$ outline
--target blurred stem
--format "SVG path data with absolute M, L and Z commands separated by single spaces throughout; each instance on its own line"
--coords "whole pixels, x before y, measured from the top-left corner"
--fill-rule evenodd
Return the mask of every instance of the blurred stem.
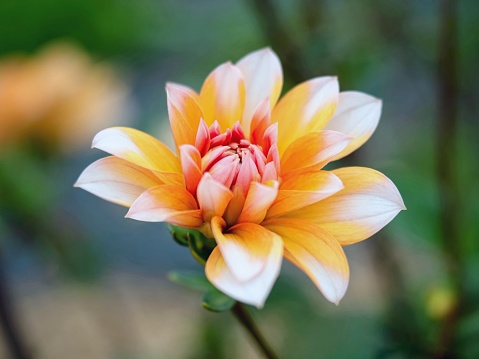
M 455 288 L 457 299 L 456 305 L 444 319 L 440 327 L 436 354 L 436 358 L 449 358 L 452 354 L 452 344 L 456 327 L 460 314 L 460 310 L 463 299 L 463 286 L 462 259 L 459 222 L 460 214 L 460 195 L 457 182 L 455 165 L 458 118 L 457 52 L 457 8 L 455 0 L 441 0 L 439 15 L 438 82 L 438 104 L 437 161 L 437 177 L 441 204 L 440 211 L 441 239 L 451 281 Z
M 3 255 L 1 247 L 0 250 L 0 324 L 5 335 L 6 343 L 13 359 L 28 359 L 32 357 L 29 353 L 18 328 L 14 313 L 14 309 L 12 303 L 7 282 L 3 260 Z
M 243 304 L 237 302 L 231 310 L 234 315 L 240 322 L 243 326 L 249 333 L 263 353 L 267 359 L 278 359 L 278 356 L 275 354 L 254 322 L 251 316 Z
M 293 40 L 288 31 L 283 26 L 272 0 L 247 0 L 251 5 L 267 40 L 278 54 L 282 61 L 285 74 L 295 83 L 301 82 L 310 77 L 303 66 L 303 61 L 300 48 Z

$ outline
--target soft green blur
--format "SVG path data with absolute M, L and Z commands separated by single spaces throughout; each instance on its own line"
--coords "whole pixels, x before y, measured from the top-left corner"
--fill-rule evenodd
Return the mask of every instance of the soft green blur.
M 263 310 L 250 310 L 281 358 L 479 358 L 479 172 L 478 159 L 479 70 L 479 2 L 457 1 L 457 46 L 453 54 L 457 62 L 458 123 L 452 149 L 456 227 L 453 238 L 445 238 L 443 190 L 438 184 L 440 118 L 444 103 L 438 92 L 446 78 L 439 72 L 441 1 L 317 0 L 246 0 L 170 1 L 81 0 L 0 1 L 0 308 L 0 318 L 8 328 L 0 338 L 0 358 L 11 358 L 8 331 L 14 332 L 25 358 L 198 358 L 259 358 L 255 348 L 231 315 L 208 312 L 201 307 L 201 294 L 168 282 L 167 272 L 177 270 L 203 270 L 186 249 L 173 241 L 165 225 L 124 220 L 126 209 L 106 202 L 72 186 L 80 173 L 92 161 L 105 155 L 89 148 L 93 134 L 105 127 L 127 124 L 150 133 L 171 145 L 164 87 L 167 81 L 184 83 L 198 90 L 207 74 L 221 62 L 233 61 L 258 48 L 269 46 L 279 54 L 285 70 L 285 91 L 300 82 L 316 76 L 337 75 L 342 89 L 362 91 L 383 99 L 383 114 L 374 136 L 360 149 L 334 166 L 352 165 L 376 168 L 396 183 L 408 208 L 374 238 L 346 248 L 351 270 L 350 287 L 339 307 L 327 302 L 304 274 L 287 263 Z

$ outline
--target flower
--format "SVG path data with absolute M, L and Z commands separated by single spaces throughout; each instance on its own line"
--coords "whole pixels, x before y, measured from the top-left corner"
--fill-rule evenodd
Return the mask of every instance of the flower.
M 127 89 L 108 64 L 97 64 L 86 54 L 74 46 L 66 43 L 55 43 L 45 47 L 36 55 L 30 58 L 17 56 L 4 59 L 0 62 L 0 149 L 25 137 L 32 138 L 46 146 L 66 152 L 85 147 L 85 141 L 89 141 L 95 133 L 106 126 L 113 124 L 113 119 L 118 120 L 125 111 L 127 101 Z
M 349 266 L 342 247 L 368 238 L 390 222 L 405 206 L 394 184 L 382 174 L 369 168 L 351 167 L 328 171 L 322 169 L 329 162 L 344 157 L 362 145 L 371 135 L 380 119 L 381 101 L 360 92 L 340 92 L 336 77 L 318 77 L 300 84 L 290 91 L 278 102 L 283 79 L 280 61 L 272 49 L 263 49 L 249 54 L 235 64 L 228 62 L 217 67 L 206 79 L 199 93 L 183 85 L 167 84 L 169 118 L 177 149 L 178 156 L 156 139 L 142 132 L 129 128 L 110 128 L 97 133 L 92 146 L 114 155 L 99 160 L 88 167 L 81 175 L 76 185 L 106 200 L 130 207 L 126 217 L 144 221 L 165 221 L 177 226 L 200 230 L 207 238 L 214 238 L 217 245 L 207 260 L 205 268 L 206 276 L 221 291 L 239 301 L 262 307 L 279 273 L 283 256 L 306 273 L 330 302 L 338 303 L 345 293 L 349 279 Z

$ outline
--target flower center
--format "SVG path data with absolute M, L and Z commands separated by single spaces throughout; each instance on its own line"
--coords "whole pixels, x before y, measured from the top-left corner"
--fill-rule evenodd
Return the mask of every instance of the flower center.
M 270 136 L 265 133 L 265 137 L 271 137 L 259 144 L 252 143 L 245 136 L 241 125 L 238 121 L 232 129 L 228 129 L 222 133 L 219 125 L 216 121 L 210 128 L 205 128 L 206 124 L 203 125 L 203 129 L 198 131 L 197 141 L 196 146 L 202 155 L 202 173 L 209 172 L 214 179 L 232 190 L 236 185 L 241 188 L 244 194 L 248 192 L 251 182 L 265 182 L 269 180 L 277 180 L 279 175 L 279 158 L 274 133 Z

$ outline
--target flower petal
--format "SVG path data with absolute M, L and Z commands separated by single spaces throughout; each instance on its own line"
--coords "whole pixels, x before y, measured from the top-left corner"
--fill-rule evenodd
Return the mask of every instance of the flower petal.
M 352 139 L 348 146 L 335 156 L 334 161 L 346 156 L 364 144 L 371 136 L 377 126 L 380 118 L 382 106 L 382 101 L 367 94 L 351 91 L 353 92 L 343 92 L 339 94 L 339 101 L 337 109 L 333 117 L 327 124 L 324 129 L 338 131 L 350 136 Z
M 207 124 L 211 125 L 216 119 L 223 130 L 232 129 L 236 121 L 242 120 L 245 102 L 245 96 L 244 81 L 241 72 L 237 67 L 230 63 L 226 63 L 217 67 L 206 79 L 201 90 L 200 95 L 201 106 L 203 110 L 203 117 Z
M 163 183 L 181 185 L 183 181 L 180 161 L 168 147 L 153 137 L 143 132 L 131 128 L 121 127 L 114 127 L 100 131 L 95 137 L 93 141 L 92 147 L 102 150 L 132 163 L 150 170 L 158 176 Z
M 218 216 L 220 217 L 224 214 L 225 210 L 233 196 L 232 191 L 217 181 L 208 173 L 205 172 L 197 188 L 197 197 L 200 208 L 203 210 L 203 217 L 205 222 L 209 222 L 213 217 Z
M 270 109 L 274 107 L 280 95 L 283 83 L 283 75 L 280 61 L 276 54 L 269 48 L 265 48 L 251 53 L 239 60 L 236 65 L 242 73 L 244 78 L 246 97 L 245 109 L 244 109 L 242 125 L 245 130 L 249 130 L 252 117 L 257 107 L 265 98 L 269 98 Z
M 318 225 L 303 220 L 280 218 L 282 219 L 274 219 L 264 223 L 265 227 L 280 235 L 284 244 L 284 257 L 289 260 L 307 274 L 328 300 L 337 304 L 344 295 L 348 285 L 349 279 L 349 267 L 346 257 L 342 248 L 332 235 L 321 229 Z
M 202 114 L 199 104 L 199 96 L 194 90 L 182 85 L 172 83 L 168 83 L 166 87 L 168 107 L 169 118 L 172 131 L 177 148 L 184 144 L 189 144 L 194 145 L 195 143 L 197 131 Z
M 333 235 L 341 245 L 348 245 L 368 238 L 377 232 L 392 220 L 400 211 L 405 209 L 404 203 L 395 185 L 385 176 L 379 172 L 368 168 L 356 167 L 349 167 L 331 171 L 341 179 L 346 188 L 319 202 L 290 213 L 285 217 L 299 218 L 314 222 Z
M 226 209 L 223 217 L 226 222 L 228 226 L 232 226 L 237 223 L 237 219 L 238 219 L 243 209 L 245 201 L 245 196 L 240 186 L 236 185 L 233 188 L 233 196 Z
M 196 194 L 197 187 L 202 177 L 201 166 L 201 156 L 197 148 L 191 145 L 186 144 L 179 147 L 181 160 L 186 188 L 194 197 Z
M 281 169 L 284 174 L 293 170 L 307 167 L 318 164 L 324 166 L 336 155 L 346 148 L 352 139 L 340 132 L 334 131 L 320 131 L 307 134 L 299 138 L 289 145 L 281 158 Z
M 224 293 L 237 300 L 244 303 L 253 305 L 261 309 L 279 274 L 281 266 L 283 253 L 283 246 L 281 238 L 275 235 L 268 235 L 272 243 L 266 263 L 261 271 L 251 279 L 247 281 L 239 281 L 233 274 L 226 263 L 219 246 L 214 249 L 207 261 L 205 271 L 207 277 L 211 283 Z
M 287 180 L 283 181 L 275 201 L 269 209 L 265 218 L 270 218 L 277 217 L 307 206 L 324 199 L 330 196 L 344 188 L 343 184 L 339 178 L 331 172 L 325 171 L 303 173 L 297 176 L 288 178 Z
M 223 230 L 226 225 L 224 221 L 221 217 L 214 217 L 211 222 L 211 226 L 214 237 L 229 269 L 235 278 L 241 282 L 250 280 L 261 272 L 265 267 L 274 244 L 273 237 L 279 237 L 260 225 L 249 223 L 242 223 L 229 228 L 227 232 L 223 234 Z
M 254 182 L 251 183 L 244 205 L 242 212 L 237 221 L 239 223 L 247 222 L 260 224 L 265 217 L 268 210 L 278 194 L 278 181 L 269 181 L 264 183 Z
M 116 157 L 110 156 L 99 160 L 93 163 L 84 170 L 78 179 L 74 186 L 79 187 L 101 198 L 114 203 L 129 207 L 146 189 L 162 184 L 160 180 L 150 171 L 144 168 L 137 166 L 132 163 Z
M 302 83 L 297 86 L 287 93 L 279 102 L 272 112 L 272 122 L 279 122 L 278 147 L 281 153 L 296 139 L 310 132 L 317 132 L 323 128 L 333 115 L 337 105 L 339 89 L 338 80 L 334 77 L 320 77 Z
M 168 222 L 175 225 L 183 227 L 195 228 L 199 226 L 203 223 L 202 215 L 202 211 L 198 209 L 195 199 L 188 191 L 181 187 L 169 185 L 161 185 L 149 189 L 142 194 L 132 205 L 126 217 L 142 221 L 153 222 Z

